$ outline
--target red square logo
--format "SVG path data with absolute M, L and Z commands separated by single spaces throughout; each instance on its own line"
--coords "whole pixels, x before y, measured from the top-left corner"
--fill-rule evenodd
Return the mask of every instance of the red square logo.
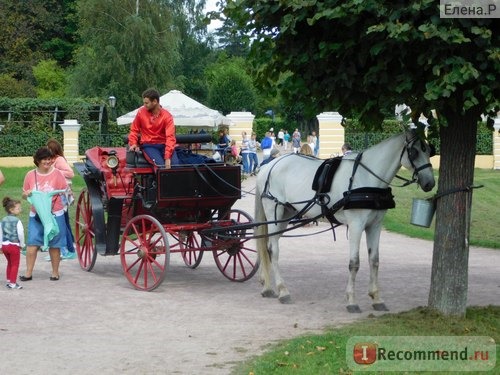
M 358 343 L 354 345 L 353 352 L 353 358 L 355 363 L 365 365 L 373 364 L 376 360 L 377 350 L 377 345 L 374 343 Z

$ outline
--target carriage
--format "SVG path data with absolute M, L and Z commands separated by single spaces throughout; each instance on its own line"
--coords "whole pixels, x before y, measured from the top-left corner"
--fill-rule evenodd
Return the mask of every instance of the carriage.
M 180 253 L 186 266 L 193 269 L 199 266 L 205 252 L 210 251 L 220 272 L 231 281 L 246 281 L 254 275 L 258 267 L 258 256 L 253 244 L 239 224 L 253 223 L 253 218 L 246 212 L 233 208 L 234 203 L 241 198 L 241 171 L 239 166 L 222 162 L 192 163 L 180 165 L 170 169 L 157 169 L 139 152 L 128 151 L 126 147 L 95 147 L 87 150 L 83 161 L 74 165 L 86 183 L 76 202 L 75 237 L 78 260 L 82 269 L 89 271 L 93 269 L 98 253 L 102 256 L 119 255 L 124 274 L 129 282 L 138 290 L 151 291 L 158 287 L 166 277 L 171 253 Z M 189 145 L 210 142 L 210 135 L 177 135 L 177 143 L 182 146 L 181 152 L 192 155 Z

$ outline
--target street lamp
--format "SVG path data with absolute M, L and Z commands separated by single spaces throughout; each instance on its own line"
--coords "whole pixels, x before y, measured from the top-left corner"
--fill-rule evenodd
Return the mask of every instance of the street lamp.
M 265 114 L 266 115 L 270 116 L 272 120 L 272 131 L 274 131 L 274 126 L 275 114 L 273 110 L 271 109 L 270 109 L 266 111 Z
M 113 121 L 116 120 L 115 110 L 116 104 L 116 97 L 114 96 L 109 96 L 108 101 L 109 105 L 111 109 L 112 116 L 111 117 Z

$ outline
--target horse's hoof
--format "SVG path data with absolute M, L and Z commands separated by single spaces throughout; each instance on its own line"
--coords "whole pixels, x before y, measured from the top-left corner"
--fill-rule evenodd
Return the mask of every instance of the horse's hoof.
M 285 304 L 290 304 L 292 302 L 291 297 L 290 295 L 284 295 L 286 296 L 279 297 L 279 299 L 280 303 Z
M 267 298 L 276 298 L 277 296 L 277 294 L 272 290 L 266 290 L 261 293 L 262 297 Z
M 375 311 L 388 311 L 390 310 L 386 307 L 385 303 L 376 303 L 371 305 Z
M 346 307 L 348 312 L 351 313 L 361 313 L 361 310 L 358 305 L 349 305 Z

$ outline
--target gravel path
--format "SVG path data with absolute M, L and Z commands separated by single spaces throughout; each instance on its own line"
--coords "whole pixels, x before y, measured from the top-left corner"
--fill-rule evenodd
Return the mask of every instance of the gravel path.
M 231 283 L 219 272 L 210 253 L 206 253 L 201 265 L 195 270 L 187 269 L 177 253 L 171 257 L 172 265 L 163 284 L 151 293 L 135 291 L 123 276 L 119 257 L 98 257 L 95 268 L 89 273 L 81 270 L 76 260 L 66 261 L 61 265 L 61 281 L 49 281 L 50 267 L 43 254 L 38 258 L 32 281 L 23 283 L 24 290 L 0 289 L 0 374 L 117 374 L 229 374 L 235 363 L 263 352 L 268 344 L 276 340 L 319 331 L 325 327 L 336 326 L 375 314 L 367 295 L 368 273 L 366 250 L 361 253 L 361 265 L 356 284 L 357 298 L 363 313 L 350 315 L 345 308 L 344 290 L 347 281 L 348 251 L 345 228 L 338 228 L 336 243 L 329 232 L 309 237 L 283 238 L 280 265 L 293 299 L 293 305 L 280 305 L 277 300 L 261 298 L 257 276 L 244 283 Z M 427 304 L 431 269 L 432 243 L 384 232 L 381 239 L 380 280 L 382 296 L 393 313 Z M 469 305 L 499 304 L 500 280 L 498 269 L 500 251 L 471 247 L 469 274 Z M 246 194 L 235 206 L 253 215 L 253 195 Z M 294 234 L 309 234 L 325 228 L 327 224 L 294 230 Z M 244 182 L 245 189 L 251 190 L 254 177 Z M 5 258 L 0 256 L 0 269 L 3 275 L 5 268 Z M 23 257 L 20 274 L 26 270 Z

